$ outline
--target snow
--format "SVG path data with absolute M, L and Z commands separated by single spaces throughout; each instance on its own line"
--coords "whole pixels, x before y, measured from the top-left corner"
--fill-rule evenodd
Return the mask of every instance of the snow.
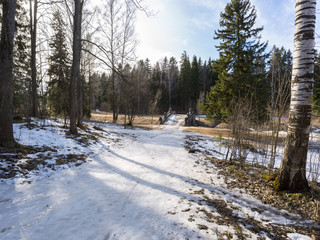
M 238 219 L 243 221 L 247 218 L 253 218 L 264 226 L 271 224 L 293 224 L 299 220 L 297 216 L 270 207 L 238 189 L 231 190 L 227 188 L 222 177 L 217 174 L 215 168 L 207 168 L 205 164 L 197 164 L 197 160 L 204 163 L 204 157 L 201 153 L 191 154 L 184 148 L 186 137 L 195 134 L 182 132 L 180 125 L 184 120 L 182 116 L 172 114 L 162 130 L 149 131 L 138 129 L 124 129 L 123 127 L 106 124 L 89 124 L 90 130 L 101 135 L 96 142 L 92 141 L 90 145 L 79 144 L 77 140 L 66 138 L 66 129 L 60 128 L 61 124 L 50 120 L 46 126 L 29 129 L 21 124 L 15 124 L 15 136 L 20 143 L 41 146 L 48 146 L 58 150 L 59 154 L 84 153 L 89 155 L 88 162 L 79 166 L 65 166 L 52 171 L 30 172 L 27 180 L 22 176 L 0 182 L 0 239 L 102 239 L 156 239 L 216 239 L 223 233 L 229 233 L 237 240 L 237 228 L 229 224 L 222 224 L 208 218 L 207 212 L 217 219 L 225 217 L 219 209 L 219 205 L 210 205 L 205 199 L 210 199 L 215 203 L 220 203 Z M 211 149 L 209 140 L 204 137 L 197 145 L 220 157 L 223 146 L 218 142 Z M 260 235 L 269 239 L 267 233 L 258 234 L 251 231 L 248 226 L 240 222 L 238 226 L 242 228 L 248 239 L 257 239 Z M 287 235 L 292 239 L 310 239 L 305 236 L 293 233 Z M 97 125 L 102 131 L 97 130 L 92 127 Z
M 312 240 L 312 238 L 306 236 L 301 234 L 293 233 L 289 233 L 288 235 L 288 239 L 291 240 Z
M 307 156 L 307 163 L 306 167 L 307 177 L 309 181 L 315 181 L 320 182 L 320 152 L 319 145 L 320 133 L 317 131 L 313 131 L 310 135 L 309 148 Z M 206 153 L 213 157 L 220 159 L 224 158 L 228 151 L 226 140 L 230 141 L 233 139 L 222 138 L 207 136 L 202 136 L 197 138 L 193 145 L 193 147 L 198 150 Z M 268 154 L 261 154 L 261 152 L 253 152 L 249 151 L 247 152 L 246 161 L 250 163 L 257 163 L 264 166 L 268 167 L 271 152 L 270 145 L 268 151 L 262 151 Z M 278 145 L 275 157 L 275 163 L 274 167 L 278 168 L 280 167 L 284 150 L 284 145 Z

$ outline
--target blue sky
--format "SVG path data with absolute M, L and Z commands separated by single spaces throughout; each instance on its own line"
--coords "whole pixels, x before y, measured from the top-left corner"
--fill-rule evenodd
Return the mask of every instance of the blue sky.
M 136 31 L 140 43 L 137 49 L 137 55 L 139 59 L 144 59 L 148 57 L 153 64 L 165 56 L 169 57 L 173 56 L 180 60 L 181 53 L 185 50 L 191 58 L 194 54 L 206 61 L 210 56 L 213 60 L 219 56 L 215 46 L 220 43 L 213 39 L 214 31 L 219 29 L 219 24 L 220 14 L 224 9 L 229 0 L 145 0 L 145 4 L 151 9 L 158 13 L 154 16 L 149 18 L 142 12 L 138 12 Z M 287 49 L 293 50 L 294 20 L 295 8 L 295 0 L 251 0 L 252 4 L 256 7 L 257 13 L 256 27 L 264 26 L 264 29 L 261 34 L 263 41 L 268 41 L 269 50 L 274 45 L 279 47 L 283 46 Z M 318 14 L 316 32 L 320 35 L 320 14 Z M 316 38 L 316 46 L 320 48 L 320 38 Z

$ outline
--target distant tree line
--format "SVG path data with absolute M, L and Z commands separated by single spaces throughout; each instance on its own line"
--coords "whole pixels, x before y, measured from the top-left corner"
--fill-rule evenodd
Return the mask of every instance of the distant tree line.
M 203 61 L 195 56 L 190 60 L 186 52 L 182 53 L 181 59 L 165 57 L 152 65 L 148 59 L 137 61 L 134 54 L 137 41 L 134 34 L 135 13 L 138 6 L 135 1 L 108 0 L 98 10 L 86 9 L 86 1 L 58 1 L 53 4 L 48 1 L 34 1 L 18 0 L 16 6 L 14 47 L 13 56 L 13 116 L 36 117 L 54 116 L 64 118 L 66 125 L 68 120 L 76 116 L 78 126 L 81 127 L 83 117 L 90 117 L 91 110 L 113 111 L 113 119 L 116 123 L 119 114 L 126 114 L 133 120 L 135 114 L 161 114 L 171 108 L 178 112 L 185 112 L 191 107 L 196 109 L 200 96 L 204 97 L 214 84 L 217 76 L 212 70 L 213 60 Z M 82 29 L 75 29 L 77 21 L 81 22 Z M 81 37 L 80 47 L 74 43 Z
M 87 1 L 79 1 L 77 13 L 75 8 L 77 1 L 57 1 L 53 4 L 49 1 L 37 1 L 17 0 L 15 22 L 13 69 L 13 116 L 62 116 L 67 124 L 67 119 L 77 117 L 79 127 L 84 116 L 90 117 L 91 110 L 113 111 L 113 121 L 118 120 L 118 114 L 161 114 L 171 108 L 177 112 L 186 113 L 190 107 L 197 112 L 203 112 L 218 119 L 226 121 L 231 114 L 234 103 L 246 101 L 253 109 L 253 118 L 260 120 L 267 119 L 267 110 L 278 108 L 277 98 L 280 82 L 285 80 L 290 84 L 290 73 L 292 66 L 292 56 L 290 50 L 274 46 L 270 52 L 266 51 L 267 43 L 260 43 L 260 34 L 263 28 L 255 28 L 256 11 L 249 1 L 235 1 L 226 6 L 225 12 L 221 13 L 220 28 L 215 33 L 214 38 L 221 40 L 217 48 L 220 54 L 217 60 L 203 60 L 196 56 L 189 57 L 188 52 L 183 52 L 180 59 L 164 57 L 152 66 L 148 59 L 136 61 L 134 51 L 137 44 L 134 33 L 134 28 L 136 9 L 141 9 L 135 1 L 108 0 L 97 10 L 86 8 Z M 319 74 L 316 74 L 315 84 L 317 93 L 318 85 Z M 239 20 L 234 22 L 233 15 L 238 14 Z M 315 93 L 314 102 L 318 103 L 319 96 Z M 75 39 L 80 39 L 78 46 L 74 45 Z M 74 30 L 78 26 L 78 33 Z M 71 115 L 72 110 L 77 111 Z M 75 19 L 78 13 L 79 19 Z M 79 66 L 75 66 L 76 61 Z

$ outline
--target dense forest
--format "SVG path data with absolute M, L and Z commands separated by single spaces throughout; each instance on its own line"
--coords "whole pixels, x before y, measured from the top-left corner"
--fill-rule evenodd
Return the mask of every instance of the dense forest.
M 204 60 L 196 56 L 189 56 L 187 52 L 182 52 L 180 60 L 166 55 L 153 65 L 148 59 L 137 60 L 134 52 L 137 42 L 134 32 L 136 5 L 109 0 L 102 9 L 97 10 L 88 8 L 85 1 L 80 3 L 81 24 L 82 28 L 79 74 L 76 86 L 78 124 L 81 124 L 83 117 L 89 117 L 92 110 L 112 111 L 116 123 L 119 113 L 131 116 L 138 114 L 161 114 L 171 108 L 177 112 L 186 113 L 190 107 L 198 113 L 205 113 L 209 116 L 214 115 L 218 118 L 226 120 L 231 110 L 231 105 L 241 99 L 248 103 L 256 103 L 254 118 L 266 119 L 267 108 L 276 106 L 278 88 L 282 84 L 289 85 L 292 65 L 292 56 L 291 51 L 280 46 L 274 46 L 271 50 L 267 50 L 267 43 L 262 43 L 258 40 L 263 32 L 263 28 L 254 28 L 256 13 L 252 6 L 242 6 L 251 9 L 245 21 L 239 25 L 223 24 L 214 37 L 222 42 L 218 49 L 221 57 L 215 60 L 209 59 Z M 55 3 L 34 1 L 30 6 L 27 1 L 19 0 L 17 3 L 14 45 L 13 96 L 13 113 L 15 117 L 52 116 L 69 118 L 70 112 L 73 54 L 72 36 L 74 32 L 72 3 Z M 226 39 L 233 39 L 236 31 L 243 32 L 235 42 L 236 46 L 226 45 Z M 228 20 L 233 12 L 227 12 L 222 17 Z M 237 54 L 236 63 L 231 59 Z M 230 74 L 230 69 L 234 66 L 234 71 Z M 290 88 L 286 87 L 286 96 Z
M 219 26 L 212 33 L 212 38 L 218 42 L 216 49 L 219 55 L 216 59 L 203 59 L 185 49 L 180 57 L 164 56 L 153 64 L 149 58 L 139 59 L 136 54 L 139 41 L 135 29 L 138 12 L 150 17 L 155 14 L 143 0 L 109 0 L 97 2 L 90 0 L 1 0 L 0 5 L 0 202 L 0 238 L 11 239 L 71 239 L 247 239 L 311 239 L 319 239 L 320 169 L 319 125 L 320 103 L 320 55 L 315 48 L 316 0 L 296 0 L 294 49 L 287 49 L 282 46 L 272 46 L 261 40 L 264 33 L 264 26 L 257 26 L 257 10 L 250 0 L 229 0 L 219 16 Z

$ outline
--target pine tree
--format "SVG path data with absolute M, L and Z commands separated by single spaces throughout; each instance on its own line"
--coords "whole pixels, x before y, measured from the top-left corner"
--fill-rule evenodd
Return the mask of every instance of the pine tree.
M 213 72 L 213 67 L 214 61 L 209 58 L 209 60 L 204 62 L 203 64 L 198 64 L 201 66 L 200 73 L 200 83 L 199 90 L 202 94 L 204 97 L 206 93 L 209 92 L 211 87 L 214 86 L 218 78 L 218 73 L 214 71 Z M 201 100 L 202 101 L 204 101 L 203 97 Z
M 225 119 L 230 113 L 230 108 L 232 108 L 229 103 L 246 99 L 249 102 L 258 102 L 262 99 L 258 96 L 264 86 L 261 77 L 261 69 L 263 69 L 263 64 L 266 57 L 264 53 L 267 43 L 260 43 L 260 33 L 263 29 L 262 27 L 258 28 L 254 27 L 256 19 L 256 10 L 251 4 L 250 0 L 232 0 L 225 6 L 225 11 L 220 14 L 220 29 L 215 32 L 215 39 L 220 40 L 220 44 L 217 48 L 219 52 L 219 58 L 214 65 L 214 71 L 218 71 L 219 77 L 216 85 L 212 88 L 206 99 L 205 108 L 208 114 L 215 114 L 217 118 Z
M 191 76 L 191 67 L 190 63 L 189 58 L 186 52 L 185 51 L 182 55 L 181 60 L 180 73 L 178 83 L 179 104 L 180 107 L 182 111 L 187 112 L 190 107 L 192 107 L 191 104 L 192 87 Z
M 54 115 L 58 115 L 62 114 L 66 118 L 68 114 L 69 104 L 70 101 L 69 96 L 69 92 L 70 60 L 67 49 L 66 40 L 66 25 L 64 21 L 60 12 L 56 11 L 53 16 L 52 22 L 52 26 L 54 33 L 50 41 L 49 45 L 51 49 L 51 54 L 49 57 L 49 65 L 48 73 L 50 80 L 48 83 L 48 94 L 52 112 Z
M 168 85 L 169 103 L 169 107 L 175 106 L 176 108 L 177 100 L 177 83 L 179 75 L 179 70 L 176 59 L 173 57 L 171 57 L 169 61 L 168 74 Z
M 192 107 L 194 111 L 196 104 L 199 97 L 199 86 L 200 70 L 201 66 L 200 66 L 196 56 L 193 56 L 193 59 L 191 65 L 191 95 Z
M 29 116 L 31 109 L 31 79 L 30 56 L 31 58 L 30 46 L 29 21 L 28 17 L 27 12 L 23 4 L 25 1 L 21 0 L 17 1 L 16 14 L 16 31 L 14 41 L 14 67 L 13 71 L 14 83 L 13 87 L 14 95 L 13 103 L 14 115 L 22 115 Z

